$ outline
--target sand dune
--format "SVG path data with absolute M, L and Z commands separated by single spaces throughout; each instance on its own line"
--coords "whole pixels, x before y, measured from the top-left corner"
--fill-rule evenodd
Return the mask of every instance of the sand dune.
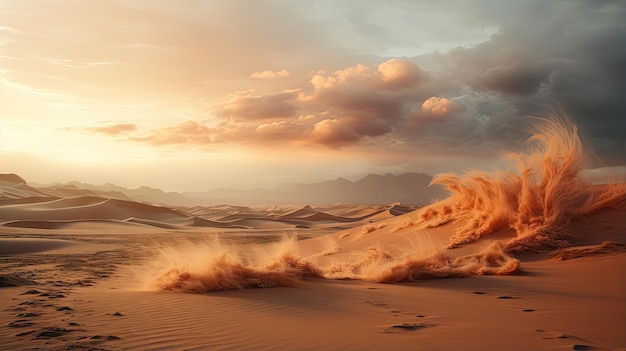
M 309 206 L 294 209 L 287 207 L 280 208 L 276 207 L 260 210 L 254 210 L 250 208 L 238 206 L 224 206 L 196 207 L 184 210 L 195 215 L 191 226 L 226 228 L 247 228 L 270 229 L 275 228 L 318 227 L 322 225 L 341 225 L 345 223 L 352 223 L 357 224 L 368 219 L 377 220 L 394 216 L 391 211 L 395 211 L 394 205 L 386 206 L 359 206 L 356 210 L 351 206 L 334 206 L 333 210 L 336 214 L 325 213 L 327 206 L 316 206 L 316 208 Z
M 383 219 L 381 213 L 387 211 L 389 216 L 399 214 L 397 205 L 382 206 L 372 205 L 355 208 L 348 206 L 332 206 L 333 215 L 323 211 L 331 206 L 317 206 L 315 210 L 310 206 L 295 208 L 287 207 L 256 210 L 249 207 L 229 205 L 207 206 L 197 206 L 189 208 L 176 208 L 139 202 L 125 199 L 104 197 L 97 192 L 66 186 L 59 188 L 48 187 L 41 191 L 26 185 L 24 180 L 14 175 L 3 175 L 2 187 L 0 194 L 0 224 L 6 227 L 16 228 L 51 229 L 75 228 L 79 222 L 93 223 L 98 220 L 98 228 L 103 228 L 107 222 L 116 228 L 120 226 L 120 222 L 150 226 L 158 230 L 192 230 L 200 228 L 278 229 L 318 227 L 345 227 L 345 223 L 359 222 L 375 216 L 375 220 Z M 31 192 L 25 192 L 16 187 L 26 187 Z M 42 196 L 42 194 L 54 194 L 54 196 Z
M 311 206 L 306 206 L 277 216 L 277 218 L 289 220 L 293 220 L 315 222 L 356 222 L 361 221 L 385 211 L 384 209 L 365 212 L 365 214 L 361 213 L 356 217 L 351 217 L 331 214 L 313 209 Z
M 20 228 L 41 230 L 44 234 L 46 230 L 74 230 L 84 228 L 86 232 L 90 233 L 107 232 L 113 232 L 119 230 L 137 230 L 137 227 L 142 227 L 156 231 L 156 228 L 176 229 L 180 229 L 180 227 L 161 222 L 145 220 L 139 220 L 134 218 L 130 218 L 125 220 L 95 219 L 59 220 L 18 220 L 3 222 L 2 226 L 7 229 L 12 228 Z M 50 233 L 53 235 L 57 232 L 53 231 Z
M 26 211 L 31 210 L 39 210 L 58 209 L 71 208 L 89 205 L 100 204 L 107 200 L 104 198 L 93 196 L 81 196 L 79 197 L 59 198 L 45 203 L 25 204 L 21 206 L 14 208 L 21 209 Z
M 166 222 L 173 222 L 185 220 L 189 217 L 187 214 L 164 207 L 155 206 L 123 200 L 108 199 L 97 197 L 75 197 L 43 202 L 28 203 L 0 206 L 0 220 L 75 220 L 108 219 L 123 220 L 132 217 L 137 217 L 145 219 Z
M 27 185 L 24 180 L 17 176 L 12 174 L 2 174 L 0 180 L 0 195 L 4 198 L 9 198 L 40 197 L 46 197 L 50 195 L 38 190 Z
M 205 227 L 228 228 L 241 228 L 245 229 L 250 227 L 243 224 L 235 223 L 237 220 L 230 222 L 221 222 L 213 221 L 205 219 L 198 217 L 193 217 L 191 225 L 198 227 Z
M 0 206 L 12 205 L 25 204 L 31 204 L 41 202 L 48 202 L 53 201 L 59 199 L 56 197 L 29 197 L 11 198 L 3 197 L 1 198 L 0 199 Z
M 314 210 L 314 209 L 307 205 L 307 206 L 302 207 L 279 216 L 280 218 L 295 219 L 306 218 L 306 217 L 314 215 L 318 213 L 318 212 Z
M 626 275 L 626 253 L 618 249 L 579 255 L 563 262 L 541 255 L 519 256 L 519 263 L 526 274 L 506 276 L 476 276 L 466 279 L 430 280 L 394 285 L 362 281 L 365 269 L 348 280 L 322 279 L 330 273 L 324 268 L 362 262 L 364 249 L 376 247 L 393 255 L 408 251 L 423 257 L 438 248 L 445 249 L 451 236 L 463 223 L 450 223 L 432 229 L 419 223 L 422 214 L 418 211 L 380 221 L 381 229 L 364 232 L 365 224 L 334 234 L 300 242 L 288 241 L 241 252 L 249 261 L 237 261 L 236 249 L 228 245 L 182 242 L 166 244 L 161 253 L 146 255 L 145 235 L 119 234 L 113 240 L 126 242 L 127 249 L 107 252 L 101 256 L 77 252 L 71 255 L 31 255 L 3 256 L 0 283 L 12 286 L 0 289 L 0 295 L 8 302 L 0 317 L 0 339 L 9 349 L 24 350 L 34 347 L 53 349 L 99 348 L 108 350 L 193 349 L 302 349 L 425 349 L 464 350 L 469 347 L 487 350 L 623 349 L 623 307 L 626 288 L 623 281 L 615 278 Z M 585 246 L 570 248 L 585 250 L 607 239 L 626 241 L 624 223 L 615 219 L 626 210 L 623 205 L 574 220 L 572 226 Z M 176 273 L 174 279 L 178 286 L 167 285 L 168 292 L 154 291 L 154 273 L 162 274 L 167 261 L 190 274 Z M 489 240 L 480 240 L 446 251 L 451 260 L 438 261 L 445 265 L 458 257 L 466 257 L 490 245 Z M 505 242 L 516 236 L 511 229 L 490 236 Z M 217 266 L 228 282 L 216 275 L 194 281 L 198 274 L 210 274 Z M 171 292 L 182 288 L 196 292 L 214 290 L 208 294 L 183 294 Z M 237 290 L 247 287 L 267 287 L 279 285 L 273 289 Z M 43 268 L 51 261 L 64 268 Z M 411 268 L 406 263 L 397 267 Z
M 40 229 L 60 229 L 64 228 L 73 221 L 67 221 L 59 220 L 61 221 L 43 220 L 12 220 L 14 221 L 9 221 L 2 223 L 2 226 L 7 227 L 27 228 Z
M 453 197 L 420 209 L 394 204 L 383 206 L 272 207 L 258 210 L 235 206 L 172 208 L 122 200 L 90 196 L 20 202 L 20 191 L 8 191 L 7 204 L 0 206 L 0 237 L 0 296 L 6 301 L 0 314 L 0 345 L 12 350 L 42 349 L 167 350 L 192 349 L 237 350 L 241 349 L 356 350 L 404 349 L 411 350 L 626 350 L 625 330 L 626 277 L 626 183 L 590 187 L 578 174 L 583 148 L 574 126 L 564 120 L 543 121 L 526 149 L 513 157 L 514 163 L 510 170 L 491 173 L 473 170 L 462 176 L 442 175 L 434 180 L 449 187 Z M 10 175 L 3 186 L 25 184 Z
M 111 198 L 123 200 L 131 200 L 128 196 L 123 193 L 119 191 L 107 191 L 93 190 L 80 188 L 75 185 L 71 184 L 59 186 L 50 186 L 39 188 L 42 191 L 60 198 L 70 197 L 89 196 L 93 196 L 107 198 Z
M 165 222 L 147 219 L 131 217 L 125 220 L 124 221 L 124 222 L 131 223 L 135 223 L 159 228 L 175 230 L 177 229 L 181 229 L 181 226 L 167 223 Z

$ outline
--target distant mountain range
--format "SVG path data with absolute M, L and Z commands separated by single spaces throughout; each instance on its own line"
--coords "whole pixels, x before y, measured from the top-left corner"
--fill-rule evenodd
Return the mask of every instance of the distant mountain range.
M 145 186 L 133 190 L 112 184 L 94 185 L 75 181 L 67 183 L 39 187 L 43 190 L 49 189 L 67 196 L 74 194 L 84 196 L 88 190 L 92 195 L 126 200 L 131 199 L 144 202 L 170 205 L 187 206 L 228 204 L 250 206 L 281 205 L 292 205 L 305 204 L 316 205 L 340 203 L 347 204 L 386 204 L 397 202 L 406 204 L 425 205 L 448 196 L 448 192 L 438 185 L 428 186 L 433 177 L 423 173 L 407 173 L 399 175 L 388 174 L 384 175 L 370 174 L 360 180 L 353 182 L 344 178 L 315 183 L 284 184 L 272 189 L 218 189 L 201 192 L 166 192 L 162 190 Z
M 395 202 L 423 205 L 431 203 L 435 200 L 447 197 L 448 193 L 442 187 L 435 185 L 428 187 L 432 177 L 422 173 L 406 173 L 397 176 L 392 174 L 382 175 L 370 174 L 360 180 L 353 182 L 344 178 L 314 183 L 283 184 L 272 190 L 260 189 L 245 190 L 231 189 L 217 189 L 205 192 L 182 193 L 188 197 L 210 199 L 219 203 L 256 204 L 329 204 L 335 203 L 354 204 L 385 204 Z

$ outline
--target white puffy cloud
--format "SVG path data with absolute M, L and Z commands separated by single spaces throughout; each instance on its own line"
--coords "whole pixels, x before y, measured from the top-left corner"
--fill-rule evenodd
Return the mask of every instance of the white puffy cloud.
M 258 79 L 276 79 L 290 76 L 290 72 L 285 69 L 276 72 L 271 70 L 267 70 L 253 73 L 249 76 L 249 78 Z

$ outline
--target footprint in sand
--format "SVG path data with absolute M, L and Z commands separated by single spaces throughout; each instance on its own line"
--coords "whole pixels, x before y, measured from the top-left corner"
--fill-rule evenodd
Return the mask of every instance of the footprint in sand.
M 506 295 L 501 295 L 503 296 L 498 296 L 497 299 L 520 299 L 522 298 L 518 296 Z
M 122 338 L 112 335 L 105 336 L 101 335 L 96 335 L 92 336 L 88 339 L 97 340 L 118 340 Z
M 408 323 L 398 324 L 392 325 L 386 328 L 381 332 L 385 333 L 390 333 L 406 331 L 414 331 L 431 327 L 435 326 L 435 324 L 421 322 L 419 323 Z
M 31 295 L 39 294 L 43 293 L 35 289 L 32 290 L 29 290 L 21 294 L 22 295 Z
M 23 320 L 18 320 L 8 323 L 8 325 L 6 326 L 13 328 L 20 328 L 29 327 L 35 324 L 35 323 L 29 320 L 25 320 L 21 319 Z
M 374 302 L 367 300 L 369 301 L 365 301 L 365 303 L 373 305 L 378 307 L 382 307 L 388 309 L 392 308 L 391 307 L 391 306 L 385 303 L 378 303 Z
M 581 351 L 608 351 L 611 349 L 595 346 L 578 344 L 574 344 L 572 349 L 574 350 Z
M 556 331 L 547 331 L 540 329 L 535 330 L 544 334 L 542 339 L 573 339 L 585 342 L 593 343 L 591 341 L 568 334 Z M 574 344 L 572 347 L 573 350 L 582 351 L 588 350 L 589 351 L 608 351 L 612 349 L 608 348 L 599 346 L 580 344 Z
M 42 328 L 40 332 L 37 334 L 36 338 L 38 339 L 59 337 L 74 331 L 75 330 L 61 328 L 57 327 L 45 327 L 47 328 Z
M 577 338 L 571 335 L 557 332 L 552 332 L 554 333 L 546 333 L 546 335 L 542 338 L 545 339 L 560 339 Z M 536 330 L 539 331 L 541 330 Z
M 27 309 L 24 307 L 13 307 L 15 308 L 10 308 L 3 310 L 6 311 L 10 311 L 17 312 L 24 311 Z
M 18 337 L 27 336 L 34 333 L 35 331 L 36 330 L 33 330 L 29 331 L 16 334 L 14 335 Z
M 35 317 L 40 316 L 40 315 L 36 313 L 32 313 L 28 312 L 30 313 L 21 313 L 17 315 L 17 317 L 26 318 L 31 317 Z
M 571 338 L 575 339 L 584 340 L 575 336 L 568 334 L 556 331 L 547 331 L 540 329 L 536 329 L 536 331 L 544 334 L 542 339 L 567 339 Z
M 396 328 L 408 330 L 415 330 L 428 327 L 430 325 L 420 324 L 413 324 L 403 323 L 405 324 L 395 325 L 391 326 L 391 328 Z
M 44 297 L 48 297 L 49 299 L 60 298 L 65 298 L 65 295 L 64 295 L 60 293 L 42 293 L 38 295 Z

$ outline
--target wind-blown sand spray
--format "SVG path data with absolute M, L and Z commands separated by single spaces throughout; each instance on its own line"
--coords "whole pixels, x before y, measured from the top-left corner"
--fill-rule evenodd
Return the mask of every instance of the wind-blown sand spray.
M 521 271 L 519 261 L 505 253 L 498 242 L 494 242 L 484 250 L 476 254 L 463 256 L 453 259 L 443 250 L 435 250 L 425 255 L 421 255 L 405 251 L 387 251 L 379 246 L 371 247 L 360 255 L 356 254 L 352 259 L 323 268 L 324 277 L 334 279 L 353 279 L 383 283 L 393 283 L 405 281 L 415 281 L 428 279 L 465 277 L 471 275 L 504 275 L 513 274 Z
M 506 251 L 513 253 L 525 253 L 542 251 L 570 246 L 568 226 L 573 219 L 619 203 L 626 198 L 626 183 L 613 184 L 599 194 L 592 191 L 587 183 L 578 176 L 583 158 L 583 148 L 575 125 L 565 118 L 539 119 L 542 123 L 537 126 L 537 131 L 526 143 L 527 151 L 511 155 L 512 166 L 510 170 L 491 173 L 470 170 L 464 177 L 448 174 L 437 176 L 431 183 L 445 186 L 454 194 L 450 198 L 425 209 L 421 217 L 422 221 L 429 221 L 432 228 L 453 220 L 463 220 L 467 222 L 451 237 L 450 248 L 475 241 L 503 228 L 512 228 L 517 236 L 505 245 Z
M 419 249 L 387 250 L 379 244 L 361 251 L 355 250 L 345 253 L 330 236 L 326 246 L 317 253 L 304 256 L 298 252 L 298 245 L 294 239 L 287 238 L 260 251 L 241 252 L 240 248 L 224 246 L 219 240 L 206 244 L 164 250 L 158 262 L 160 266 L 151 283 L 152 287 L 161 290 L 193 292 L 280 286 L 297 286 L 300 281 L 307 278 L 352 279 L 386 283 L 427 279 L 459 277 L 471 275 L 503 275 L 521 272 L 520 263 L 512 254 L 536 252 L 571 246 L 568 225 L 573 219 L 622 202 L 626 196 L 626 183 L 613 184 L 601 192 L 595 191 L 578 176 L 583 156 L 582 145 L 575 126 L 566 119 L 556 118 L 549 120 L 539 119 L 538 131 L 526 142 L 527 151 L 510 156 L 512 169 L 497 172 L 469 171 L 462 177 L 450 174 L 436 176 L 432 183 L 446 186 L 454 194 L 449 198 L 423 209 L 419 221 L 404 220 L 390 231 L 389 236 L 410 227 L 436 227 L 452 221 L 459 221 L 463 224 L 450 239 L 449 249 L 480 240 L 499 230 L 513 230 L 516 237 L 504 243 L 495 240 L 479 253 L 451 258 L 447 251 L 425 243 Z M 387 224 L 366 225 L 353 240 L 368 236 Z M 341 253 L 335 261 L 327 257 L 336 253 Z M 348 238 L 348 233 L 338 239 Z
M 156 268 L 162 271 L 150 284 L 153 287 L 162 290 L 189 292 L 200 292 L 252 288 L 264 288 L 276 286 L 295 286 L 303 277 L 322 277 L 322 272 L 311 263 L 299 258 L 295 253 L 295 239 L 285 238 L 281 242 L 272 244 L 264 254 L 258 251 L 254 254 L 245 257 L 237 253 L 236 249 L 222 244 L 218 239 L 201 244 L 191 244 L 178 248 L 167 248 L 162 250 L 162 255 Z
M 348 258 L 320 266 L 318 258 L 341 251 L 337 247 L 328 243 L 329 247 L 317 254 L 303 256 L 299 254 L 295 238 L 284 238 L 280 242 L 262 246 L 266 250 L 249 250 L 245 255 L 236 247 L 229 247 L 217 240 L 201 244 L 190 244 L 180 247 L 163 249 L 155 267 L 157 273 L 152 274 L 148 284 L 149 288 L 158 290 L 196 293 L 214 291 L 253 288 L 265 288 L 278 286 L 295 287 L 304 279 L 318 278 L 335 279 L 351 279 L 385 283 L 440 278 L 448 278 L 472 275 L 494 275 L 513 274 L 520 270 L 519 261 L 505 253 L 497 242 L 479 254 L 465 256 L 452 259 L 441 249 L 424 256 L 405 251 L 387 251 L 379 245 L 361 251 L 353 252 Z

